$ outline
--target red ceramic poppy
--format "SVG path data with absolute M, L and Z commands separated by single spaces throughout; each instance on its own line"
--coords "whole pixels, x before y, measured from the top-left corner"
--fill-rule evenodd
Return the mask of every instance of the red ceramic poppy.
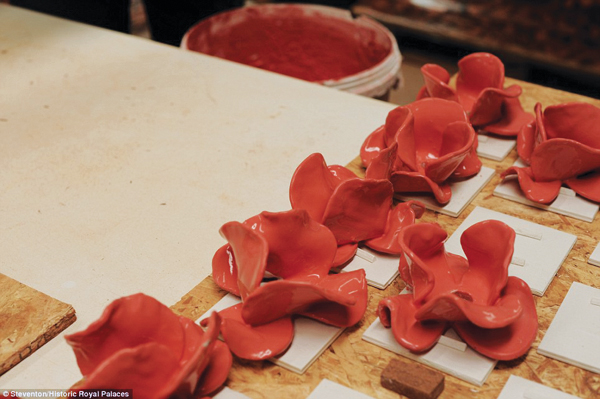
M 523 125 L 533 121 L 533 116 L 524 111 L 518 99 L 521 93 L 521 86 L 513 85 L 504 89 L 504 65 L 497 57 L 488 53 L 473 53 L 461 59 L 458 63 L 459 70 L 456 83 L 456 91 L 449 86 L 450 74 L 443 68 L 434 64 L 426 64 L 421 69 L 425 82 L 417 97 L 419 99 L 430 97 L 446 99 L 460 103 L 468 113 L 470 121 L 474 126 L 495 134 L 506 136 L 516 136 Z
M 463 109 L 458 103 L 437 98 L 430 98 L 411 103 L 406 106 L 394 109 L 388 115 L 385 126 L 374 131 L 365 141 L 361 149 L 361 158 L 367 167 L 367 175 L 375 177 L 389 177 L 395 192 L 407 193 L 424 192 L 431 192 L 442 205 L 450 201 L 451 191 L 447 181 L 451 179 L 462 179 L 470 177 L 478 173 L 482 165 L 476 154 L 476 135 Z
M 467 259 L 445 252 L 444 243 L 447 236 L 444 230 L 436 224 L 421 223 L 403 228 L 400 239 L 405 261 L 401 262 L 401 274 L 413 291 L 413 295 L 402 295 L 398 298 L 388 298 L 380 303 L 378 313 L 384 325 L 391 326 L 398 343 L 413 351 L 424 351 L 432 346 L 450 323 L 454 323 L 467 340 L 474 343 L 473 348 L 488 356 L 505 360 L 520 356 L 529 349 L 537 330 L 537 316 L 532 295 L 528 285 L 515 277 L 508 278 L 508 267 L 512 257 L 515 233 L 511 228 L 499 221 L 489 220 L 472 225 L 462 234 L 461 243 Z M 481 343 L 471 332 L 481 330 L 497 338 L 490 343 Z
M 292 178 L 289 192 L 292 209 L 305 209 L 312 218 L 321 223 L 331 230 L 336 238 L 338 245 L 342 247 L 337 255 L 333 266 L 338 266 L 348 261 L 354 254 L 356 250 L 356 243 L 376 237 L 381 236 L 384 232 L 388 215 L 392 205 L 393 192 L 391 183 L 386 179 L 360 179 L 347 169 L 337 165 L 327 166 L 321 154 L 316 153 L 311 155 L 298 166 Z
M 277 213 L 264 212 L 247 220 L 243 223 L 230 222 L 221 227 L 221 234 L 229 241 L 215 253 L 212 264 L 213 278 L 220 287 L 244 299 L 260 284 L 266 271 L 283 278 L 312 274 L 321 276 L 328 275 L 337 250 L 336 240 L 329 229 L 313 220 L 305 210 L 291 210 Z
M 208 329 L 204 331 L 189 319 L 177 315 L 156 300 L 143 294 L 138 294 L 116 300 L 107 307 L 100 318 L 83 331 L 64 337 L 74 350 L 78 365 L 85 379 L 75 389 L 96 389 L 110 387 L 116 389 L 133 389 L 138 398 L 167 398 L 173 395 L 180 395 L 200 397 L 217 389 L 226 379 L 232 363 L 231 354 L 225 344 L 217 340 L 220 322 L 217 313 L 212 314 L 208 323 Z
M 600 202 L 600 140 L 595 132 L 600 121 L 600 108 L 586 103 L 567 103 L 548 107 L 542 113 L 542 107 L 539 103 L 535 105 L 536 121 L 522 128 L 517 140 L 518 153 L 523 160 L 531 166 L 527 168 L 510 168 L 503 173 L 503 177 L 516 174 L 522 189 L 527 198 L 538 203 L 550 203 L 556 198 L 563 183 L 582 196 L 596 202 Z

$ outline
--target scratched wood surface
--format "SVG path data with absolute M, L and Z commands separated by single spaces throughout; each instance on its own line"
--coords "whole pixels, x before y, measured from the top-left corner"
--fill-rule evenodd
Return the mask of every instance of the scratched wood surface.
M 0 273 L 0 376 L 30 355 L 76 321 L 75 311 L 72 306 L 62 302 Z
M 548 358 L 537 353 L 537 349 L 572 282 L 577 281 L 600 289 L 600 269 L 586 262 L 600 239 L 599 215 L 590 223 L 538 209 L 493 196 L 492 192 L 501 179 L 497 173 L 493 179 L 457 219 L 429 211 L 425 213 L 422 221 L 437 222 L 451 234 L 477 205 L 573 234 L 579 238 L 543 297 L 535 297 L 539 321 L 539 330 L 534 344 L 525 356 L 511 362 L 499 362 L 496 368 L 483 386 L 478 387 L 447 375 L 441 399 L 474 397 L 496 399 L 511 373 L 582 398 L 600 398 L 600 375 Z M 236 359 L 227 382 L 229 387 L 254 399 L 273 398 L 306 398 L 322 378 L 327 378 L 377 398 L 398 398 L 399 395 L 380 387 L 380 373 L 393 357 L 406 362 L 411 361 L 360 339 L 363 333 L 376 317 L 375 313 L 379 300 L 385 297 L 398 294 L 405 284 L 398 279 L 384 291 L 369 287 L 370 296 L 368 310 L 360 323 L 344 332 L 318 360 L 301 376 L 267 362 L 252 362 Z M 226 294 L 217 287 L 209 276 L 171 308 L 175 311 L 195 320 Z M 507 84 L 518 83 L 523 87 L 522 103 L 525 109 L 530 111 L 538 100 L 544 106 L 573 101 L 584 101 L 600 106 L 600 101 L 531 84 L 507 79 Z M 515 150 L 505 160 L 498 162 L 482 159 L 484 165 L 495 169 L 499 174 L 517 159 Z M 361 176 L 364 172 L 359 157 L 346 166 Z

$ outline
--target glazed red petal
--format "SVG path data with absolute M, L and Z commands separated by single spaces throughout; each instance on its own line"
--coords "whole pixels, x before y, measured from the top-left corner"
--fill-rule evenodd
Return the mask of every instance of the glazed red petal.
M 456 331 L 467 344 L 480 353 L 491 358 L 501 360 L 513 360 L 527 353 L 537 335 L 538 322 L 535 304 L 531 291 L 525 282 L 516 277 L 509 277 L 503 293 L 504 296 L 515 295 L 522 304 L 523 311 L 520 317 L 513 323 L 503 328 L 493 329 L 487 329 L 479 327 L 467 322 L 456 323 L 453 327 Z
M 517 151 L 520 158 L 529 166 L 531 157 L 531 156 L 536 145 L 536 134 L 537 126 L 536 122 L 532 122 L 523 126 L 519 132 L 517 138 Z
M 237 267 L 231 246 L 229 244 L 225 244 L 217 250 L 212 260 L 212 277 L 216 284 L 221 288 L 239 297 L 240 293 L 238 285 L 238 277 Z
M 324 278 L 312 278 L 301 280 L 284 280 L 274 281 L 263 285 L 247 298 L 242 307 L 242 317 L 246 323 L 254 325 L 261 325 L 291 314 L 301 314 L 308 311 L 315 311 L 313 305 L 318 304 L 319 309 L 328 315 L 332 311 L 330 324 L 335 324 L 340 319 L 345 320 L 347 315 L 352 313 L 348 308 L 361 304 L 361 297 L 367 293 L 365 284 L 365 292 L 353 290 L 348 291 L 344 285 L 356 280 L 357 276 L 364 276 L 364 270 L 358 270 L 354 272 L 331 275 Z M 354 284 L 349 284 L 350 288 Z
M 172 385 L 172 375 L 179 368 L 178 360 L 169 348 L 156 342 L 149 342 L 133 348 L 126 348 L 116 352 L 90 374 L 85 377 L 83 381 L 74 391 L 81 389 L 105 389 L 109 387 L 113 389 L 134 389 L 136 398 L 147 399 L 166 399 L 173 393 L 163 387 Z
M 298 313 L 307 317 L 332 325 L 339 327 L 346 327 L 353 326 L 361 320 L 365 313 L 368 303 L 368 293 L 366 276 L 364 270 L 361 269 L 350 272 L 346 272 L 330 275 L 318 282 L 319 287 L 330 290 L 336 290 L 341 293 L 354 297 L 356 301 L 353 305 L 349 306 L 342 303 L 331 301 L 323 303 L 315 303 Z
M 535 180 L 540 182 L 558 180 L 566 180 L 594 170 L 600 168 L 600 149 L 593 148 L 573 140 L 557 138 L 548 140 L 539 144 L 535 149 L 531 157 L 531 162 L 530 167 Z
M 274 275 L 284 278 L 306 275 L 327 275 L 332 265 L 337 249 L 336 239 L 328 228 L 312 219 L 305 210 L 299 209 L 283 212 L 264 212 L 243 222 L 247 225 L 260 232 L 268 244 L 268 256 L 266 270 Z
M 352 259 L 355 256 L 358 246 L 357 242 L 348 244 L 341 245 L 337 247 L 336 255 L 332 264 L 332 268 L 340 266 L 346 263 Z
M 446 294 L 437 296 L 428 301 L 416 311 L 415 318 L 422 321 L 431 320 L 447 321 L 451 322 L 467 320 L 473 324 L 483 328 L 499 328 L 504 327 L 514 322 L 521 314 L 523 309 L 518 298 L 513 295 L 505 296 L 501 298 L 493 305 L 485 305 L 472 302 L 463 298 L 464 293 L 460 296 L 453 294 Z
M 267 263 L 267 259 L 269 252 L 269 246 L 265 238 L 250 227 L 238 222 L 229 222 L 222 226 L 219 233 L 228 241 L 233 253 L 233 262 L 236 266 L 237 272 L 237 283 L 240 295 L 244 300 L 254 289 L 259 286 L 264 274 Z M 227 272 L 223 270 L 223 260 L 224 256 L 220 254 L 220 280 Z M 232 260 L 228 260 L 227 264 L 231 264 Z
M 388 113 L 386 120 L 386 128 L 388 144 L 385 146 L 390 146 L 395 142 L 398 144 L 397 155 L 402 164 L 406 165 L 409 169 L 414 171 L 418 170 L 416 155 L 414 123 L 414 118 L 413 111 L 407 107 L 397 107 Z M 391 136 L 388 132 L 392 132 Z
M 535 120 L 534 115 L 523 110 L 520 100 L 517 98 L 508 98 L 504 100 L 502 107 L 502 117 L 501 119 L 490 124 L 485 125 L 484 128 L 487 132 L 506 137 L 513 137 L 517 136 L 523 127 L 531 123 Z
M 409 201 L 398 204 L 389 213 L 384 235 L 380 237 L 366 241 L 365 243 L 368 247 L 380 252 L 391 254 L 400 255 L 402 251 L 399 240 L 400 232 L 405 227 L 414 224 L 416 219 L 421 217 L 425 208 L 423 204 L 417 201 Z
M 428 97 L 440 98 L 452 101 L 458 101 L 455 91 L 448 84 L 450 80 L 450 74 L 442 67 L 435 64 L 426 64 L 421 67 L 421 72 L 423 76 Z
M 452 180 L 462 180 L 473 176 L 479 173 L 482 167 L 482 163 L 478 157 L 477 152 L 476 145 L 474 145 L 469 152 L 455 170 L 451 177 Z
M 575 102 L 556 105 L 547 107 L 544 112 L 544 124 L 548 139 L 559 138 L 570 139 L 595 149 L 600 149 L 600 135 L 596 133 L 600 124 L 600 108 L 588 103 L 577 103 Z
M 447 323 L 437 321 L 421 322 L 415 319 L 414 315 L 417 309 L 415 305 L 411 294 L 406 294 L 386 298 L 380 301 L 377 312 L 381 322 L 386 327 L 391 327 L 394 337 L 399 344 L 405 348 L 413 352 L 422 352 L 431 348 L 437 341 L 447 328 Z
M 468 261 L 469 269 L 463 276 L 461 288 L 471 294 L 477 303 L 485 305 L 491 305 L 495 303 L 507 282 L 508 270 L 513 254 L 514 248 L 515 234 L 514 230 L 502 222 L 495 220 L 487 220 L 473 225 L 465 230 L 460 239 L 462 248 Z
M 475 132 L 470 124 L 466 122 L 459 121 L 449 123 L 442 132 L 441 141 L 436 158 L 425 159 L 422 163 L 423 168 L 426 176 L 438 184 L 443 182 L 450 177 L 463 162 L 468 155 L 472 152 L 476 136 Z M 481 167 L 481 163 L 479 163 L 479 168 Z
M 519 85 L 513 85 L 505 89 L 499 88 L 486 88 L 481 91 L 469 114 L 470 122 L 475 126 L 484 126 L 501 120 L 504 113 L 504 103 L 506 99 L 518 97 L 522 91 Z
M 224 343 L 220 341 L 215 341 L 213 349 L 211 353 L 209 362 L 200 379 L 199 379 L 197 387 L 194 393 L 195 397 L 212 393 L 224 384 L 227 379 L 229 372 L 231 368 L 233 359 L 229 347 Z
M 336 178 L 329 170 L 322 155 L 318 153 L 314 153 L 307 157 L 297 168 L 291 180 L 289 192 L 290 202 L 293 209 L 305 209 L 314 220 L 321 221 L 328 202 L 334 190 L 340 183 L 340 179 Z
M 595 202 L 600 202 L 600 171 L 595 171 L 595 172 L 571 179 L 567 180 L 565 183 L 573 190 L 578 194 L 583 197 Z
M 452 193 L 449 185 L 446 183 L 439 185 L 420 172 L 411 172 L 399 171 L 393 173 L 390 178 L 390 181 L 393 185 L 393 189 L 395 193 L 405 194 L 416 193 L 432 193 L 439 204 L 445 205 L 451 200 Z
M 468 112 L 471 111 L 478 97 L 483 90 L 487 88 L 494 88 L 501 89 L 504 84 L 504 66 L 498 58 L 488 53 L 473 53 L 461 59 L 458 63 L 459 70 L 456 84 L 458 97 L 459 101 Z
M 378 128 L 368 136 L 363 143 L 360 150 L 360 155 L 362 163 L 365 167 L 369 167 L 373 159 L 377 157 L 381 151 L 388 147 L 385 143 L 384 137 L 386 130 L 384 125 Z
M 389 179 L 393 170 L 395 162 L 396 162 L 398 145 L 397 143 L 393 143 L 393 145 L 383 150 L 379 153 L 377 157 L 373 158 L 372 162 L 367 168 L 365 174 L 365 179 Z
M 506 178 L 508 176 L 516 174 L 517 176 L 519 185 L 526 198 L 532 201 L 543 204 L 548 204 L 555 200 L 559 193 L 562 184 L 559 180 L 547 182 L 537 182 L 533 180 L 531 169 L 529 168 L 510 167 L 501 174 L 502 178 Z
M 294 328 L 293 323 L 289 315 L 279 318 L 265 324 L 253 326 L 243 321 L 242 314 L 242 305 L 241 303 L 220 311 L 219 313 L 222 319 L 221 330 L 222 335 L 230 350 L 237 356 L 244 359 L 253 360 L 264 360 L 275 356 L 285 351 L 292 342 L 294 334 Z
M 392 185 L 388 180 L 352 179 L 344 182 L 338 186 L 331 197 L 324 215 L 323 224 L 333 232 L 338 244 L 354 243 L 382 235 L 384 231 L 388 213 L 391 209 L 393 192 Z
M 131 350 L 145 344 L 153 343 L 168 349 L 178 362 L 183 352 L 185 343 L 184 332 L 178 317 L 168 308 L 153 298 L 142 294 L 137 294 L 118 299 L 107 306 L 99 319 L 91 324 L 84 330 L 65 337 L 75 354 L 79 368 L 85 377 L 92 373 L 114 355 L 124 350 Z M 143 356 L 154 356 L 149 352 L 145 350 Z M 129 357 L 136 356 L 134 352 L 127 352 Z

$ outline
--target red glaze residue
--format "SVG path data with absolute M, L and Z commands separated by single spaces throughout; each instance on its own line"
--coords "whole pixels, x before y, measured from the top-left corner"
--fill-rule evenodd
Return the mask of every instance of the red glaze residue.
M 347 20 L 328 15 L 307 7 L 288 5 L 247 7 L 219 14 L 198 23 L 187 34 L 187 48 L 196 51 L 267 70 L 309 81 L 319 81 L 343 78 L 363 71 L 381 62 L 391 52 L 392 44 L 388 38 L 380 32 L 359 25 L 351 20 Z

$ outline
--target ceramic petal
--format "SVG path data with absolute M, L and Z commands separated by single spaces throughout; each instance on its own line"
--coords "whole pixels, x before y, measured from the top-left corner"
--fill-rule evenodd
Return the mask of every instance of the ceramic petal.
M 330 171 L 322 155 L 318 153 L 314 153 L 305 159 L 297 168 L 291 180 L 289 193 L 291 205 L 293 209 L 305 209 L 314 220 L 321 221 L 329 200 L 335 189 L 340 183 L 349 176 L 340 176 Z
M 591 148 L 600 149 L 600 135 L 596 134 L 600 121 L 600 108 L 588 103 L 571 102 L 547 107 L 543 114 L 543 123 L 545 127 L 548 140 L 556 138 L 563 138 L 573 140 Z
M 428 97 L 440 98 L 452 101 L 458 101 L 458 100 L 455 90 L 448 85 L 450 80 L 450 74 L 441 66 L 434 64 L 426 64 L 421 67 L 421 72 L 424 78 L 425 84 L 425 91 L 418 96 L 417 95 L 417 100 Z
M 372 160 L 370 164 L 366 169 L 365 176 L 366 179 L 389 179 L 394 169 L 394 165 L 396 161 L 398 144 L 394 142 L 391 146 L 383 150 L 374 158 Z
M 401 165 L 405 165 L 409 170 L 418 171 L 418 165 L 416 156 L 415 129 L 414 111 L 407 107 L 397 107 L 388 113 L 385 124 L 386 140 L 386 147 L 391 146 L 394 142 L 398 143 L 397 156 Z
M 600 171 L 596 171 L 591 173 L 571 179 L 565 181 L 565 184 L 577 193 L 583 197 L 595 202 L 600 202 Z
M 459 70 L 456 83 L 456 89 L 458 96 L 458 100 L 469 113 L 472 110 L 482 91 L 488 88 L 502 89 L 504 82 L 504 66 L 500 59 L 489 53 L 474 53 L 460 59 L 458 63 Z
M 402 229 L 407 226 L 414 224 L 416 219 L 420 218 L 424 214 L 425 207 L 421 202 L 415 201 L 408 201 L 396 205 L 389 213 L 384 235 L 380 237 L 366 241 L 365 244 L 370 248 L 383 253 L 401 255 L 402 251 L 399 240 L 399 236 Z
M 288 348 L 292 341 L 294 336 L 294 327 L 290 316 L 285 316 L 265 324 L 253 326 L 245 322 L 242 317 L 242 305 L 241 303 L 218 312 L 221 317 L 221 331 L 224 339 L 232 352 L 237 356 L 244 359 L 253 360 L 262 360 L 270 358 L 282 353 Z
M 557 180 L 566 180 L 594 170 L 600 168 L 600 148 L 597 149 L 571 139 L 555 138 L 540 143 L 535 149 L 531 157 L 530 165 L 532 173 L 536 181 L 541 182 Z
M 548 204 L 555 200 L 559 193 L 562 185 L 560 181 L 540 182 L 534 181 L 530 167 L 523 168 L 511 167 L 502 173 L 501 177 L 505 178 L 508 176 L 516 174 L 518 179 L 519 185 L 527 199 L 543 204 Z
M 467 344 L 480 353 L 491 358 L 501 360 L 512 360 L 524 355 L 529 349 L 537 336 L 538 322 L 535 304 L 531 291 L 525 282 L 516 277 L 509 277 L 503 292 L 504 297 L 511 295 L 517 297 L 522 304 L 523 311 L 520 317 L 513 323 L 503 328 L 495 329 L 487 329 L 476 326 L 470 323 L 457 323 L 453 326 L 456 331 Z
M 381 151 L 382 151 L 387 147 L 384 136 L 386 131 L 384 124 L 367 136 L 367 137 L 361 146 L 360 153 L 361 160 L 364 166 L 369 167 L 373 159 L 377 157 Z
M 238 284 L 238 275 L 236 262 L 235 262 L 232 248 L 229 244 L 225 244 L 217 250 L 212 260 L 212 275 L 215 282 L 219 287 L 239 297 L 240 295 Z
M 254 325 L 261 325 L 291 314 L 306 314 L 332 325 L 341 326 L 347 326 L 355 324 L 358 317 L 359 321 L 366 308 L 367 290 L 364 269 L 351 272 L 338 274 L 320 278 L 316 276 L 309 276 L 303 279 L 283 280 L 275 281 L 265 284 L 251 294 L 242 305 L 242 317 L 246 323 Z
M 500 121 L 503 117 L 503 109 L 505 100 L 509 98 L 517 98 L 521 93 L 522 91 L 519 85 L 513 85 L 505 89 L 499 88 L 486 88 L 482 90 L 469 115 L 471 123 L 475 126 L 485 126 Z
M 447 323 L 443 321 L 434 321 L 422 322 L 415 319 L 414 315 L 417 309 L 410 293 L 382 299 L 379 303 L 377 313 L 382 324 L 386 327 L 391 327 L 394 337 L 399 344 L 410 351 L 417 352 L 422 352 L 431 348 L 437 341 L 447 328 Z
M 441 204 L 446 204 L 450 201 L 452 194 L 450 187 L 447 183 L 444 183 L 439 185 L 424 175 L 418 172 L 410 172 L 401 171 L 392 173 L 390 180 L 393 186 L 394 192 L 401 193 L 425 193 L 429 192 L 433 194 L 436 200 Z
M 267 263 L 267 258 L 269 254 L 269 246 L 265 237 L 261 234 L 249 227 L 239 222 L 230 222 L 223 225 L 220 230 L 221 235 L 228 241 L 233 255 L 232 260 L 227 253 L 227 264 L 230 271 L 230 277 L 222 278 L 227 274 L 227 270 L 223 270 L 225 254 L 220 253 L 217 259 L 217 263 L 220 274 L 219 280 L 227 280 L 228 284 L 234 276 L 237 277 L 237 283 L 239 294 L 242 299 L 246 298 L 251 292 L 259 286 L 264 274 Z
M 485 125 L 484 130 L 490 133 L 502 136 L 511 137 L 518 136 L 522 128 L 527 125 L 532 123 L 535 119 L 533 115 L 524 110 L 519 99 L 517 98 L 505 98 L 502 104 L 502 116 L 500 119 Z
M 337 247 L 336 255 L 333 262 L 332 268 L 334 268 L 343 265 L 351 260 L 355 255 L 358 248 L 358 243 L 352 243 L 348 244 L 341 245 Z
M 306 211 L 301 209 L 282 212 L 264 212 L 245 221 L 244 224 L 250 227 L 264 237 L 268 245 L 268 255 L 266 270 L 276 276 L 284 278 L 310 274 L 322 276 L 327 275 L 332 265 L 337 249 L 336 239 L 330 230 L 326 227 L 312 219 Z
M 358 242 L 382 235 L 384 231 L 388 213 L 391 209 L 393 192 L 392 184 L 387 180 L 357 179 L 346 180 L 336 188 L 328 204 L 323 217 L 323 224 L 332 231 L 339 245 Z

